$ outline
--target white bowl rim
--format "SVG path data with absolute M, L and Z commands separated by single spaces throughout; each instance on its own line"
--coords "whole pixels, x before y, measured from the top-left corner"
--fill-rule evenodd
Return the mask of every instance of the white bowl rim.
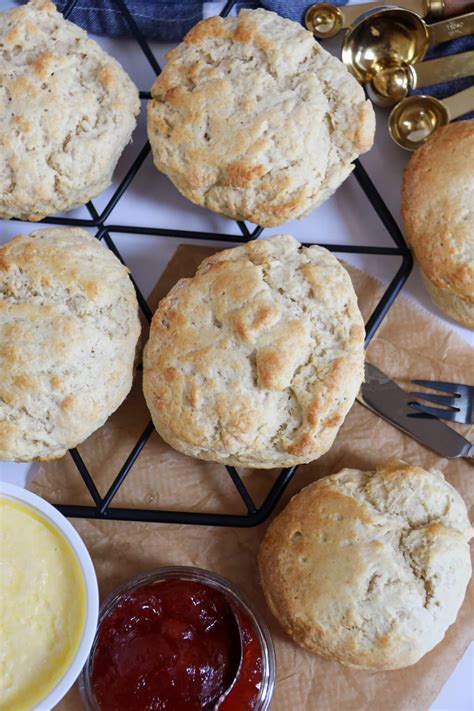
M 36 511 L 59 531 L 69 543 L 80 565 L 84 581 L 86 596 L 86 613 L 84 627 L 81 639 L 73 659 L 66 671 L 47 695 L 34 705 L 30 711 L 50 711 L 66 694 L 77 679 L 86 661 L 93 643 L 96 631 L 99 611 L 99 597 L 96 573 L 89 553 L 83 541 L 71 523 L 52 505 L 37 495 L 19 486 L 5 482 L 0 482 L 0 496 L 18 500 Z

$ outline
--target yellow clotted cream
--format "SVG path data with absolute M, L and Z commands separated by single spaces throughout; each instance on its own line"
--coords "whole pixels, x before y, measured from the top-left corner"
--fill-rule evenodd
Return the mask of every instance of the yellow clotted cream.
M 6 497 L 0 497 L 0 711 L 28 711 L 50 691 L 67 671 L 78 648 L 84 629 L 86 613 L 86 590 L 82 572 L 76 555 L 63 535 L 46 519 L 27 506 Z

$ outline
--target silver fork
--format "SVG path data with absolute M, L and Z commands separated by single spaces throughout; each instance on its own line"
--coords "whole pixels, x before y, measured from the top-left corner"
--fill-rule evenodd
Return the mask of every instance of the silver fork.
M 409 402 L 411 407 L 424 415 L 428 415 L 455 422 L 469 424 L 474 422 L 473 404 L 474 398 L 474 386 L 462 384 L 438 381 L 420 380 L 413 380 L 412 383 L 416 385 L 441 391 L 449 394 L 441 395 L 418 391 L 409 393 L 414 397 L 444 406 L 442 407 L 432 407 L 416 402 Z M 414 414 L 411 416 L 418 416 Z

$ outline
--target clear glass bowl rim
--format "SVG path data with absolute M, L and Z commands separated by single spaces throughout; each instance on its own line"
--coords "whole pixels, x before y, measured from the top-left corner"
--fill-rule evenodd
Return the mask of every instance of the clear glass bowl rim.
M 206 569 L 190 566 L 164 566 L 136 575 L 115 588 L 104 600 L 100 608 L 99 617 L 96 635 L 91 651 L 82 671 L 79 681 L 81 695 L 88 711 L 99 711 L 93 696 L 91 682 L 92 663 L 101 623 L 123 595 L 148 583 L 171 579 L 191 580 L 201 582 L 215 588 L 229 598 L 249 616 L 257 632 L 262 651 L 263 663 L 263 676 L 260 691 L 254 711 L 267 711 L 273 694 L 276 674 L 276 665 L 274 647 L 270 633 L 266 624 L 256 611 L 249 599 L 228 580 L 222 576 Z

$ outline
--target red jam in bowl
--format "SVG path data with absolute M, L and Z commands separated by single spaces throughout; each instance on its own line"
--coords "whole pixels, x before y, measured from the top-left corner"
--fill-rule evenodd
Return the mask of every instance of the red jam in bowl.
M 89 707 L 102 711 L 198 711 L 203 709 L 229 711 L 255 711 L 268 707 L 260 702 L 264 674 L 264 652 L 262 638 L 252 614 L 237 603 L 234 595 L 228 597 L 224 591 L 197 579 L 170 577 L 159 580 L 147 580 L 120 593 L 101 617 L 92 654 L 88 666 Z M 271 697 L 273 679 L 269 691 Z
M 219 711 L 253 711 L 257 708 L 257 702 L 263 676 L 263 662 L 261 645 L 251 618 L 241 610 L 236 610 L 237 619 L 240 627 L 241 639 L 242 660 L 238 676 L 232 689 L 219 706 Z

